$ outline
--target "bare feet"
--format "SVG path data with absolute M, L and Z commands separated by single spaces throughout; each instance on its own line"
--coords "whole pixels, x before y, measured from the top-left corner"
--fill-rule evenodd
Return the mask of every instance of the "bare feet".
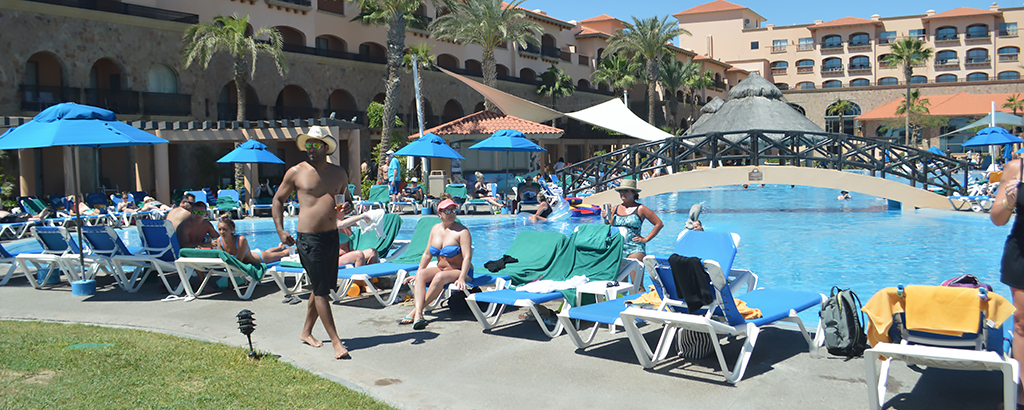
M 351 359 L 351 357 L 348 351 L 340 341 L 333 341 L 332 343 L 335 350 L 335 359 L 342 359 L 346 360 Z
M 310 334 L 305 335 L 300 335 L 300 340 L 305 343 L 313 347 L 319 348 L 323 346 L 322 342 L 314 337 Z

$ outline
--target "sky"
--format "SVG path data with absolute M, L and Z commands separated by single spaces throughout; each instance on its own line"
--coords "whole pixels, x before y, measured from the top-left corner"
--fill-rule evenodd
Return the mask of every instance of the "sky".
M 828 21 L 848 16 L 867 18 L 876 13 L 883 17 L 889 17 L 922 14 L 931 9 L 941 12 L 960 7 L 968 7 L 986 9 L 992 4 L 992 0 L 942 0 L 920 1 L 892 0 L 862 0 L 837 2 L 797 0 L 786 1 L 772 0 L 727 0 L 733 3 L 747 7 L 767 19 L 766 24 L 785 26 L 797 24 L 810 24 L 817 20 Z M 549 16 L 563 20 L 581 20 L 604 14 L 626 21 L 632 21 L 631 16 L 640 18 L 670 15 L 713 0 L 688 1 L 634 0 L 528 0 L 520 6 L 532 10 L 540 9 L 547 12 Z M 1022 5 L 1020 0 L 1014 2 L 998 2 L 1001 7 L 1018 7 Z M 785 7 L 778 6 L 785 3 Z

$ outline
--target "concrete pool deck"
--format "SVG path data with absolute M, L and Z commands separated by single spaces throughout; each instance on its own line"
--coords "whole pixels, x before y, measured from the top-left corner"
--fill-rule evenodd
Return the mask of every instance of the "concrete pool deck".
M 232 290 L 203 294 L 198 300 L 165 302 L 161 283 L 151 280 L 135 295 L 120 291 L 107 276 L 99 278 L 100 291 L 90 297 L 73 296 L 67 285 L 35 291 L 22 276 L 0 287 L 0 319 L 56 321 L 143 329 L 244 347 L 247 339 L 238 332 L 235 315 L 244 308 L 254 312 L 257 325 L 253 338 L 255 348 L 403 409 L 663 408 L 772 409 L 858 409 L 868 407 L 863 358 L 847 360 L 829 355 L 821 348 L 819 358 L 811 358 L 801 336 L 791 329 L 769 328 L 762 332 L 743 380 L 735 386 L 725 383 L 714 356 L 698 361 L 671 360 L 649 371 L 640 367 L 624 333 L 600 330 L 595 345 L 579 352 L 565 334 L 549 340 L 534 322 L 519 321 L 517 317 L 523 310 L 506 311 L 497 329 L 486 333 L 470 314 L 451 314 L 446 307 L 426 316 L 432 321 L 423 332 L 395 323 L 412 308 L 405 306 L 380 307 L 372 297 L 355 298 L 332 306 L 341 337 L 351 351 L 353 360 L 334 361 L 329 343 L 318 350 L 297 341 L 306 306 L 281 304 L 282 294 L 272 282 L 264 280 L 249 301 L 239 301 Z M 971 372 L 913 368 L 897 363 L 892 366 L 886 405 L 899 409 L 995 409 L 1002 396 L 999 372 Z M 731 365 L 742 342 L 723 346 Z M 650 325 L 641 328 L 652 342 L 658 337 L 660 328 Z M 314 336 L 327 340 L 321 324 L 316 325 Z

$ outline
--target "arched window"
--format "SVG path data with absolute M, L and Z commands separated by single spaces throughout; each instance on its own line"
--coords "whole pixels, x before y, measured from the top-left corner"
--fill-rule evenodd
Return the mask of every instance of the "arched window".
M 155 93 L 167 93 L 174 94 L 178 93 L 178 83 L 177 76 L 171 68 L 162 64 L 155 64 L 150 70 L 148 74 L 148 92 Z
M 806 59 L 804 60 L 800 60 L 796 62 L 797 69 L 797 73 L 813 73 L 814 66 L 815 64 L 814 60 Z
M 300 30 L 287 26 L 276 26 L 275 28 L 281 35 L 285 47 L 285 51 L 295 51 L 306 46 L 305 35 Z
M 505 79 L 509 77 L 509 70 L 506 66 L 499 64 L 496 65 L 497 78 L 500 79 Z
M 833 107 L 835 103 L 831 104 L 825 111 L 824 116 L 826 124 L 825 128 L 826 132 L 853 134 L 855 126 L 855 117 L 861 114 L 861 108 L 855 103 L 851 102 L 851 107 L 842 113 L 843 121 L 841 125 L 839 120 L 840 116 L 838 112 L 833 112 Z
M 968 82 L 979 81 L 987 81 L 989 78 L 987 73 L 981 72 L 975 72 L 977 73 L 972 73 L 967 75 L 967 80 Z
M 329 97 L 325 116 L 329 116 L 331 112 L 336 114 L 336 118 L 347 121 L 355 122 L 359 122 L 361 115 L 358 110 L 354 97 L 346 90 L 340 89 L 332 92 Z
M 855 33 L 850 36 L 849 46 L 853 47 L 870 45 L 870 36 L 866 33 Z
M 797 88 L 803 90 L 815 89 L 815 84 L 812 82 L 802 82 L 797 84 Z
M 878 85 L 883 86 L 899 85 L 899 80 L 895 77 L 885 77 L 878 80 Z
M 841 81 L 837 80 L 828 80 L 830 81 L 825 81 L 822 85 L 823 88 L 838 88 L 842 87 L 842 85 Z
M 318 55 L 336 57 L 341 57 L 347 50 L 347 43 L 343 40 L 337 37 L 329 35 L 323 35 L 315 38 L 315 47 Z
M 973 25 L 967 27 L 966 35 L 966 39 L 979 39 L 988 38 L 989 34 L 987 25 L 983 24 L 979 24 Z
M 843 69 L 842 59 L 835 57 L 823 60 L 822 65 L 822 72 L 841 72 Z
M 978 48 L 976 49 L 972 49 L 967 51 L 966 58 L 966 63 L 970 64 L 989 63 L 989 57 L 988 50 L 983 48 Z
M 936 83 L 952 83 L 957 81 L 957 76 L 953 74 L 944 74 L 936 77 Z
M 850 82 L 850 86 L 853 87 L 861 87 L 870 86 L 870 80 L 861 78 L 857 79 L 855 79 L 851 81 Z
M 218 116 L 218 120 L 227 121 L 237 120 L 237 89 L 233 80 L 223 86 L 219 95 L 217 107 Z M 257 94 L 251 84 L 247 83 L 245 101 L 244 118 L 251 121 L 267 119 L 266 106 L 261 105 Z
M 482 64 L 476 60 L 470 59 L 465 61 L 465 68 L 467 72 L 471 75 L 482 76 Z
M 912 76 L 910 82 L 912 84 L 922 84 L 927 83 L 927 77 L 923 76 Z
M 457 58 L 449 54 L 442 54 L 437 56 L 437 65 L 443 68 L 450 69 L 459 69 L 459 62 Z
M 949 26 L 944 26 L 946 27 L 941 27 L 936 30 L 935 41 L 942 41 L 955 40 L 958 38 L 957 33 L 957 28 Z
M 842 42 L 842 37 L 838 35 L 830 35 L 823 37 L 821 49 L 835 49 L 843 47 Z
M 77 88 L 72 93 L 70 89 L 63 88 L 63 66 L 58 57 L 52 53 L 44 51 L 32 55 L 26 63 L 24 82 L 21 87 L 22 91 L 22 109 L 29 111 L 40 111 L 59 102 L 78 101 Z
M 464 116 L 464 111 L 460 103 L 453 99 L 446 102 L 446 103 L 443 109 L 442 118 L 442 123 L 447 123 L 451 121 L 455 120 Z
M 935 64 L 938 66 L 950 65 L 957 64 L 957 52 L 953 50 L 943 50 L 936 53 L 935 60 Z
M 520 70 L 519 77 L 522 80 L 528 82 L 537 82 L 537 77 L 536 72 L 529 68 L 524 68 Z
M 786 91 L 784 90 L 789 90 L 789 85 L 786 83 L 775 83 L 774 85 L 781 90 Z
M 870 58 L 866 56 L 855 56 L 850 59 L 849 70 L 866 70 L 871 68 Z
M 363 61 L 367 61 L 377 63 L 386 63 L 386 50 L 382 45 L 371 42 L 367 42 L 359 45 L 359 51 L 358 53 Z
M 1001 80 L 1016 80 L 1020 79 L 1020 73 L 1016 71 L 1003 71 L 998 74 L 998 79 Z
M 887 58 L 892 54 L 883 54 L 878 56 L 878 65 L 879 67 L 884 69 L 891 68 L 895 68 L 895 66 L 892 66 L 886 63 L 885 64 L 886 57 Z
M 1006 47 L 1002 47 L 998 49 L 999 62 L 1007 62 L 1018 61 L 1019 48 L 1014 46 L 1008 46 Z
M 590 88 L 590 84 L 588 80 L 584 79 L 580 79 L 577 83 L 577 89 L 582 90 L 589 90 Z
M 288 85 L 281 90 L 277 97 L 274 109 L 275 119 L 304 119 L 313 118 L 316 114 L 313 109 L 307 92 L 299 86 L 295 85 Z

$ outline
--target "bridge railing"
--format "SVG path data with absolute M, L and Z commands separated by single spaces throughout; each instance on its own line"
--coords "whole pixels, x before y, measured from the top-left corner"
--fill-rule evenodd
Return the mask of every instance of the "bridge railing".
M 752 130 L 740 132 L 692 135 L 669 138 L 660 141 L 640 143 L 568 166 L 564 169 L 563 190 L 568 194 L 603 191 L 614 187 L 619 179 L 626 177 L 639 177 L 647 173 L 666 172 L 669 168 L 676 173 L 701 167 L 768 164 L 833 169 L 860 169 L 869 171 L 872 176 L 884 178 L 889 174 L 907 179 L 911 186 L 937 187 L 945 191 L 946 195 L 967 194 L 968 163 L 916 148 L 895 144 L 889 141 L 843 134 L 770 130 Z

